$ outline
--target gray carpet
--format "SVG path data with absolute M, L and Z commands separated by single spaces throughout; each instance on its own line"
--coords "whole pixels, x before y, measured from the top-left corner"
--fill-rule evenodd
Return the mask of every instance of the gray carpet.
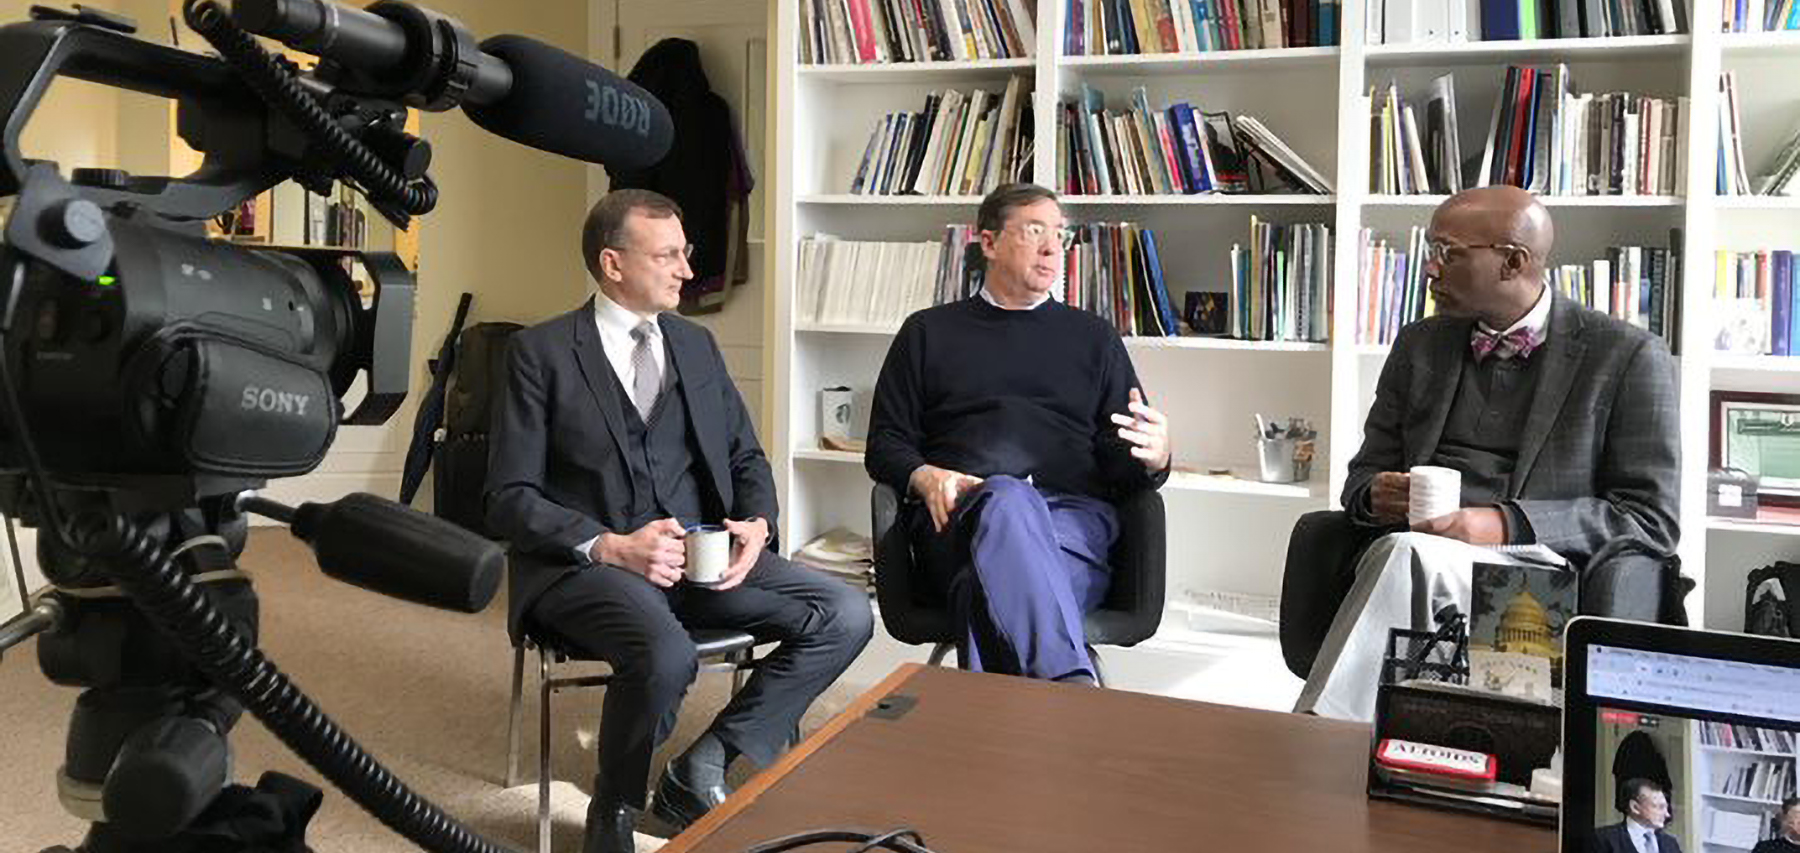
M 367 748 L 408 783 L 486 836 L 521 849 L 534 849 L 536 704 L 528 677 L 523 756 L 526 783 L 504 790 L 505 737 L 511 655 L 504 631 L 504 600 L 475 616 L 443 612 L 396 601 L 334 582 L 318 573 L 309 550 L 280 529 L 254 531 L 242 564 L 254 576 L 262 601 L 263 647 L 276 663 Z M 37 667 L 34 645 L 27 643 L 0 659 L 0 719 L 7 727 L 0 753 L 5 776 L 0 804 L 0 848 L 27 851 L 78 842 L 86 826 L 57 805 L 54 772 L 61 760 L 68 715 L 77 691 L 47 683 Z M 553 726 L 552 766 L 556 851 L 579 851 L 580 829 L 596 759 L 593 747 L 601 690 L 559 693 Z M 413 849 L 341 794 L 330 788 L 309 837 L 315 851 L 373 853 Z M 237 780 L 250 783 L 265 770 L 281 770 L 327 788 L 321 779 L 248 715 L 234 734 Z M 898 648 L 874 649 L 815 705 L 803 727 L 809 733 L 892 667 Z M 657 765 L 696 736 L 722 704 L 730 678 L 703 674 L 686 701 L 678 728 Z M 640 851 L 656 848 L 656 838 L 640 836 Z M 749 772 L 741 761 L 734 776 Z

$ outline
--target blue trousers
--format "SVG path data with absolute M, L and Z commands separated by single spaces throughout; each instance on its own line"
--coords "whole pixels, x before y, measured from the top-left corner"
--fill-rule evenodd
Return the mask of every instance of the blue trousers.
M 1085 645 L 1083 617 L 1103 602 L 1110 580 L 1108 557 L 1119 532 L 1116 512 L 1110 504 L 1097 498 L 1041 491 L 1021 479 L 1004 475 L 987 478 L 979 490 L 965 497 L 944 533 L 933 530 L 928 512 L 916 505 L 909 523 L 928 577 L 948 601 L 963 632 L 957 646 L 964 669 L 1051 679 L 1095 673 Z

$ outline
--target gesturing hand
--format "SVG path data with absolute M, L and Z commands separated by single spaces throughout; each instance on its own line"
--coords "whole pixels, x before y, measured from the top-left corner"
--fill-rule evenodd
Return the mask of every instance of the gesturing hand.
M 910 485 L 913 490 L 924 502 L 931 516 L 935 530 L 942 532 L 948 524 L 951 515 L 964 495 L 981 485 L 981 478 L 931 465 L 922 465 L 912 473 Z
M 649 523 L 629 534 L 605 533 L 593 547 L 592 558 L 597 562 L 618 567 L 640 575 L 658 587 L 669 587 L 682 579 L 685 562 L 684 529 L 675 519 L 663 518 Z
M 731 563 L 718 583 L 710 588 L 715 591 L 728 590 L 740 584 L 755 565 L 769 538 L 768 521 L 764 518 L 758 517 L 746 521 L 724 520 L 723 525 L 732 536 L 733 548 Z
M 1149 471 L 1154 473 L 1162 470 L 1170 465 L 1171 449 L 1168 434 L 1168 419 L 1163 413 L 1145 403 L 1139 390 L 1134 388 L 1130 390 L 1129 406 L 1132 416 L 1116 413 L 1111 416 L 1112 422 L 1119 426 L 1118 435 L 1132 445 L 1131 454 L 1141 460 Z

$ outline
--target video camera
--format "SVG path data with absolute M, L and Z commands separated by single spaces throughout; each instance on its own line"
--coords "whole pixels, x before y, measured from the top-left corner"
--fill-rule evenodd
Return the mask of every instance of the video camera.
M 77 701 L 58 787 L 65 807 L 93 822 L 84 851 L 300 850 L 317 791 L 272 773 L 254 790 L 229 786 L 228 731 L 246 707 L 325 776 L 389 826 L 430 850 L 497 851 L 414 794 L 366 754 L 255 648 L 257 599 L 236 565 L 250 512 L 288 522 L 330 575 L 392 596 L 472 613 L 484 608 L 496 590 L 503 557 L 493 542 L 371 494 L 291 508 L 254 494 L 269 479 L 307 474 L 322 462 L 340 424 L 383 424 L 405 400 L 415 281 L 397 255 L 356 250 L 239 245 L 207 235 L 206 222 L 287 179 L 323 196 L 344 181 L 399 228 L 436 205 L 428 144 L 404 130 L 407 109 L 463 109 L 479 126 L 528 146 L 614 167 L 641 168 L 660 160 L 670 144 L 670 118 L 652 95 L 568 53 L 518 35 L 477 42 L 456 20 L 399 0 L 381 0 L 363 11 L 316 0 L 186 0 L 183 17 L 219 54 L 207 57 L 137 39 L 132 21 L 98 10 L 33 8 L 33 20 L 0 27 L 0 200 L 12 199 L 0 245 L 0 512 L 39 529 L 40 562 L 55 589 L 0 631 L 0 651 L 40 632 L 39 665 L 53 682 L 86 688 Z M 58 75 L 175 100 L 179 136 L 205 157 L 196 173 L 178 178 L 82 167 L 65 178 L 55 163 L 23 159 L 19 134 Z M 320 57 L 309 73 L 259 45 L 258 34 Z M 285 824 L 251 829 L 237 815 L 255 808 L 291 816 Z M 342 402 L 360 376 L 365 393 L 347 416 Z M 373 284 L 365 296 L 348 270 L 358 263 Z

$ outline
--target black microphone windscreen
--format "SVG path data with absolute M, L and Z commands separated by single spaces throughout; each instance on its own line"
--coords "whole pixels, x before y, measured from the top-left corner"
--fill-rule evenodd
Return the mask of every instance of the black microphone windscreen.
M 474 613 L 483 610 L 495 595 L 504 567 L 505 556 L 497 544 L 454 524 L 394 502 L 367 493 L 355 493 L 328 504 L 303 504 L 296 512 L 291 526 L 294 534 L 311 545 L 322 570 L 333 578 L 390 596 L 445 609 Z
M 672 122 L 664 105 L 646 90 L 573 54 L 524 36 L 499 35 L 482 42 L 481 50 L 505 62 L 513 81 L 506 95 L 490 105 L 465 104 L 464 111 L 479 127 L 533 148 L 620 170 L 639 170 L 657 164 L 668 151 L 673 137 Z

